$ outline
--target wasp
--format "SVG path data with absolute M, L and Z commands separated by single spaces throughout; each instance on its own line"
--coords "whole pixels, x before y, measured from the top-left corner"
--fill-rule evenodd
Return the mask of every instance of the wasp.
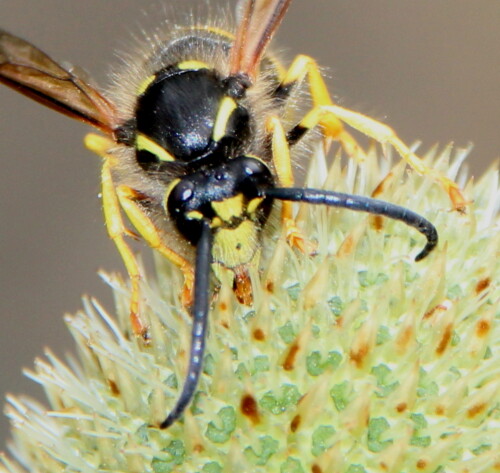
M 85 145 L 102 158 L 102 202 L 107 230 L 122 258 L 131 281 L 130 320 L 134 334 L 151 344 L 148 328 L 141 317 L 141 269 L 126 237 L 139 235 L 152 248 L 181 270 L 184 277 L 181 301 L 192 316 L 192 334 L 188 369 L 180 396 L 160 427 L 167 428 L 180 417 L 193 398 L 202 368 L 212 293 L 211 282 L 229 273 L 238 301 L 250 305 L 252 296 L 249 268 L 258 264 L 262 233 L 272 209 L 281 202 L 281 223 L 289 243 L 301 251 L 307 251 L 306 239 L 296 227 L 293 217 L 293 202 L 317 204 L 365 212 L 399 220 L 421 232 L 428 241 L 415 260 L 422 260 L 438 243 L 437 231 L 429 221 L 408 209 L 368 197 L 295 186 L 290 155 L 310 132 L 319 128 L 326 143 L 336 139 L 349 155 L 363 152 L 345 125 L 367 135 L 383 145 L 392 145 L 414 169 L 437 179 L 448 192 L 456 208 L 465 203 L 456 184 L 422 163 L 389 127 L 366 116 L 336 105 L 332 100 L 315 59 L 299 54 L 287 69 L 267 49 L 292 0 L 245 0 L 241 5 L 239 19 L 233 32 L 202 24 L 173 28 L 156 41 L 148 56 L 142 58 L 115 79 L 118 94 L 100 92 L 72 70 L 60 65 L 35 46 L 5 31 L 0 31 L 0 82 L 54 110 L 90 125 L 102 133 L 86 135 Z M 296 89 L 306 87 L 311 103 L 311 108 L 291 125 L 287 118 L 295 107 Z M 133 228 L 133 232 L 126 226 L 124 214 Z

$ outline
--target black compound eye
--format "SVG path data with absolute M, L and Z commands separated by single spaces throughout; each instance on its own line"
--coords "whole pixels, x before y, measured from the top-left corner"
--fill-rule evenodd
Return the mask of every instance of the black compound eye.
M 268 166 L 263 162 L 255 158 L 246 156 L 242 156 L 231 161 L 231 172 L 235 179 L 235 187 L 239 189 L 250 199 L 256 196 L 262 195 L 262 191 L 267 188 L 273 187 L 273 178 Z
M 195 194 L 195 184 L 189 180 L 181 180 L 171 191 L 167 198 L 166 207 L 171 216 L 175 219 L 180 218 L 192 209 L 195 204 L 193 201 Z
M 192 198 L 194 194 L 194 183 L 188 180 L 181 180 L 173 190 L 169 198 L 176 202 L 180 204 L 184 204 L 188 202 Z
M 201 217 L 203 216 L 203 203 L 200 203 L 200 192 L 197 193 L 197 183 L 190 177 L 180 181 L 172 190 L 168 196 L 166 208 L 168 212 L 174 221 L 177 227 L 181 233 L 191 244 L 196 245 L 201 233 L 202 225 Z

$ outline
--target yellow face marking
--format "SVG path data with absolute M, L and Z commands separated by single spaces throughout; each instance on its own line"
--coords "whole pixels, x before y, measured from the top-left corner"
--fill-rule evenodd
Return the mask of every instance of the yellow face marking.
M 201 212 L 194 210 L 190 212 L 189 212 L 186 214 L 187 218 L 194 220 L 199 220 L 203 219 L 203 215 Z
M 261 197 L 259 198 L 255 198 L 250 201 L 247 206 L 247 211 L 249 214 L 253 214 L 264 200 L 265 199 Z
M 142 82 L 141 83 L 138 88 L 137 91 L 137 95 L 139 96 L 143 94 L 147 89 L 151 83 L 155 80 L 156 76 L 157 75 L 154 75 L 150 76 Z
M 193 60 L 187 60 L 177 64 L 176 67 L 181 70 L 194 70 L 207 69 L 209 65 L 201 61 Z
M 148 137 L 146 135 L 139 133 L 136 139 L 136 147 L 138 151 L 144 150 L 149 152 L 156 156 L 160 161 L 173 161 L 176 159 L 163 148 Z
M 228 268 L 233 268 L 242 265 L 248 264 L 252 259 L 258 247 L 258 233 L 259 229 L 255 223 L 246 219 L 237 228 L 224 228 L 217 231 L 214 238 L 213 255 L 214 262 Z
M 218 228 L 223 226 L 223 221 L 218 217 L 214 217 L 211 222 L 211 228 Z
M 237 107 L 236 102 L 231 97 L 227 97 L 227 96 L 222 99 L 217 115 L 213 130 L 212 137 L 215 142 L 217 142 L 223 137 L 226 130 L 228 120 L 233 112 Z
M 243 213 L 243 194 L 239 194 L 233 197 L 229 198 L 219 202 L 215 201 L 211 203 L 213 209 L 219 218 L 226 222 L 230 221 L 232 217 L 241 217 Z

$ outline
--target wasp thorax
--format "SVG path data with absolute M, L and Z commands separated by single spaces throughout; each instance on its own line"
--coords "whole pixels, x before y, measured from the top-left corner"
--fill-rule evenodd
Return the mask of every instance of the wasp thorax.
M 198 65 L 199 69 L 182 69 L 184 62 L 176 66 L 165 69 L 146 81 L 145 88 L 138 98 L 136 109 L 136 121 L 138 141 L 137 152 L 138 163 L 146 170 L 152 168 L 158 170 L 158 165 L 166 161 L 177 161 L 188 162 L 216 153 L 234 157 L 243 152 L 242 147 L 250 135 L 250 121 L 248 112 L 238 99 L 230 96 L 231 83 L 220 77 L 214 70 Z M 143 146 L 146 141 L 150 144 Z
M 267 220 L 271 207 L 271 199 L 264 197 L 265 190 L 273 186 L 273 177 L 267 165 L 256 158 L 241 156 L 213 166 L 208 166 L 179 180 L 166 197 L 166 210 L 171 216 L 182 235 L 193 244 L 197 243 L 200 232 L 202 219 L 208 221 L 216 233 L 223 230 L 236 230 L 245 222 L 251 222 L 254 227 L 260 228 Z

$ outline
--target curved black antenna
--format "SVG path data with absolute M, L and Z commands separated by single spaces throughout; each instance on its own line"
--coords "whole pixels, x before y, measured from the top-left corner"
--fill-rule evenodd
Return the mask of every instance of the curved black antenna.
M 192 314 L 193 318 L 192 324 L 190 357 L 188 370 L 181 394 L 175 406 L 164 421 L 160 425 L 161 430 L 167 428 L 173 424 L 182 414 L 191 401 L 194 395 L 202 369 L 207 329 L 207 324 L 209 308 L 210 290 L 210 278 L 212 255 L 213 234 L 208 222 L 202 220 L 202 228 L 201 235 L 196 247 L 195 273 L 194 286 L 194 305 Z
M 438 234 L 436 229 L 433 224 L 418 214 L 406 208 L 383 201 L 363 196 L 341 193 L 330 191 L 306 188 L 269 188 L 264 191 L 265 196 L 281 200 L 304 202 L 312 204 L 321 204 L 334 207 L 339 207 L 349 209 L 355 211 L 361 211 L 390 218 L 401 221 L 417 230 L 427 238 L 427 244 L 419 254 L 415 257 L 415 261 L 419 261 L 426 257 L 435 247 L 438 242 Z

